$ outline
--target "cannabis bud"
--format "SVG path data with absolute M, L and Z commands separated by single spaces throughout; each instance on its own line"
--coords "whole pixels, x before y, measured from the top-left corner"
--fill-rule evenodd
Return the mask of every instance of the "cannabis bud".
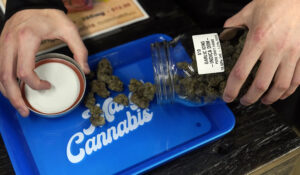
M 114 102 L 118 103 L 119 104 L 123 104 L 121 105 L 128 106 L 129 105 L 129 101 L 126 95 L 124 94 L 121 94 L 117 95 L 115 98 L 114 96 L 114 100 L 113 98 Z
M 132 95 L 130 100 L 135 104 L 141 108 L 148 108 L 151 101 L 153 100 L 155 93 L 156 90 L 154 85 L 148 82 L 144 84 L 141 82 L 135 79 L 131 79 L 130 82 L 129 86 L 128 86 L 130 91 L 132 92 Z

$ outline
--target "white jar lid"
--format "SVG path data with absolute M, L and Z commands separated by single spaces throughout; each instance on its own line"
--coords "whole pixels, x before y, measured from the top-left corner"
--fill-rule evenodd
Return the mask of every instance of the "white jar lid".
M 39 114 L 46 115 L 56 115 L 64 113 L 72 109 L 79 103 L 83 96 L 85 89 L 85 79 L 82 75 L 82 71 L 75 65 L 71 62 L 67 60 L 59 58 L 47 58 L 41 60 L 36 63 L 36 67 L 34 71 L 36 72 L 40 79 L 50 82 L 51 88 L 47 90 L 35 90 L 23 83 L 21 83 L 21 88 L 24 100 L 29 109 L 34 112 Z

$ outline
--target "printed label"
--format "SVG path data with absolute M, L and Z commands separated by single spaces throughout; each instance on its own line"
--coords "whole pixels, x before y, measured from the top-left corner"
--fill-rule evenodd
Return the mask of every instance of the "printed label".
M 218 35 L 217 33 L 211 33 L 213 34 L 192 35 L 197 65 L 198 70 L 198 74 L 208 74 L 215 73 L 224 72 L 224 65 L 221 47 Z

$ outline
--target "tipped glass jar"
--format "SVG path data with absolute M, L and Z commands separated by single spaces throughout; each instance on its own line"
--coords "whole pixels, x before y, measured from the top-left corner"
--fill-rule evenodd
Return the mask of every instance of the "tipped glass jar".
M 151 45 L 153 62 L 155 85 L 156 83 L 156 92 L 158 104 L 171 103 L 180 103 L 189 106 L 200 106 L 223 102 L 221 98 L 226 85 L 227 78 L 236 61 L 241 53 L 247 32 L 243 31 L 238 33 L 234 39 L 230 38 L 230 41 L 224 41 L 220 42 L 217 34 L 213 34 L 201 40 L 194 39 L 194 43 L 191 35 L 181 35 L 170 41 L 156 42 Z M 245 85 L 242 89 L 242 95 L 250 84 L 247 82 L 252 82 L 255 73 L 251 73 Z M 200 45 L 194 46 L 195 42 L 199 42 Z

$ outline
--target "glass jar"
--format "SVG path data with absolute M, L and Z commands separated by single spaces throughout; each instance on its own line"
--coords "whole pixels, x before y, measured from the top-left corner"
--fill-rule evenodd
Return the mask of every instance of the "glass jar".
M 223 57 L 224 62 L 218 64 L 223 64 L 224 70 L 218 73 L 202 74 L 198 74 L 197 60 L 195 56 L 192 34 L 181 35 L 170 41 L 156 42 L 151 45 L 153 64 L 155 84 L 156 84 L 156 90 L 157 102 L 158 104 L 173 103 L 180 103 L 189 106 L 201 106 L 209 104 L 223 103 L 222 95 L 226 85 L 226 81 L 231 69 L 235 63 L 242 50 L 246 34 L 246 32 L 242 32 L 245 33 L 238 36 L 241 36 L 235 40 L 222 42 L 218 41 L 223 51 L 223 55 L 221 52 L 221 57 Z

